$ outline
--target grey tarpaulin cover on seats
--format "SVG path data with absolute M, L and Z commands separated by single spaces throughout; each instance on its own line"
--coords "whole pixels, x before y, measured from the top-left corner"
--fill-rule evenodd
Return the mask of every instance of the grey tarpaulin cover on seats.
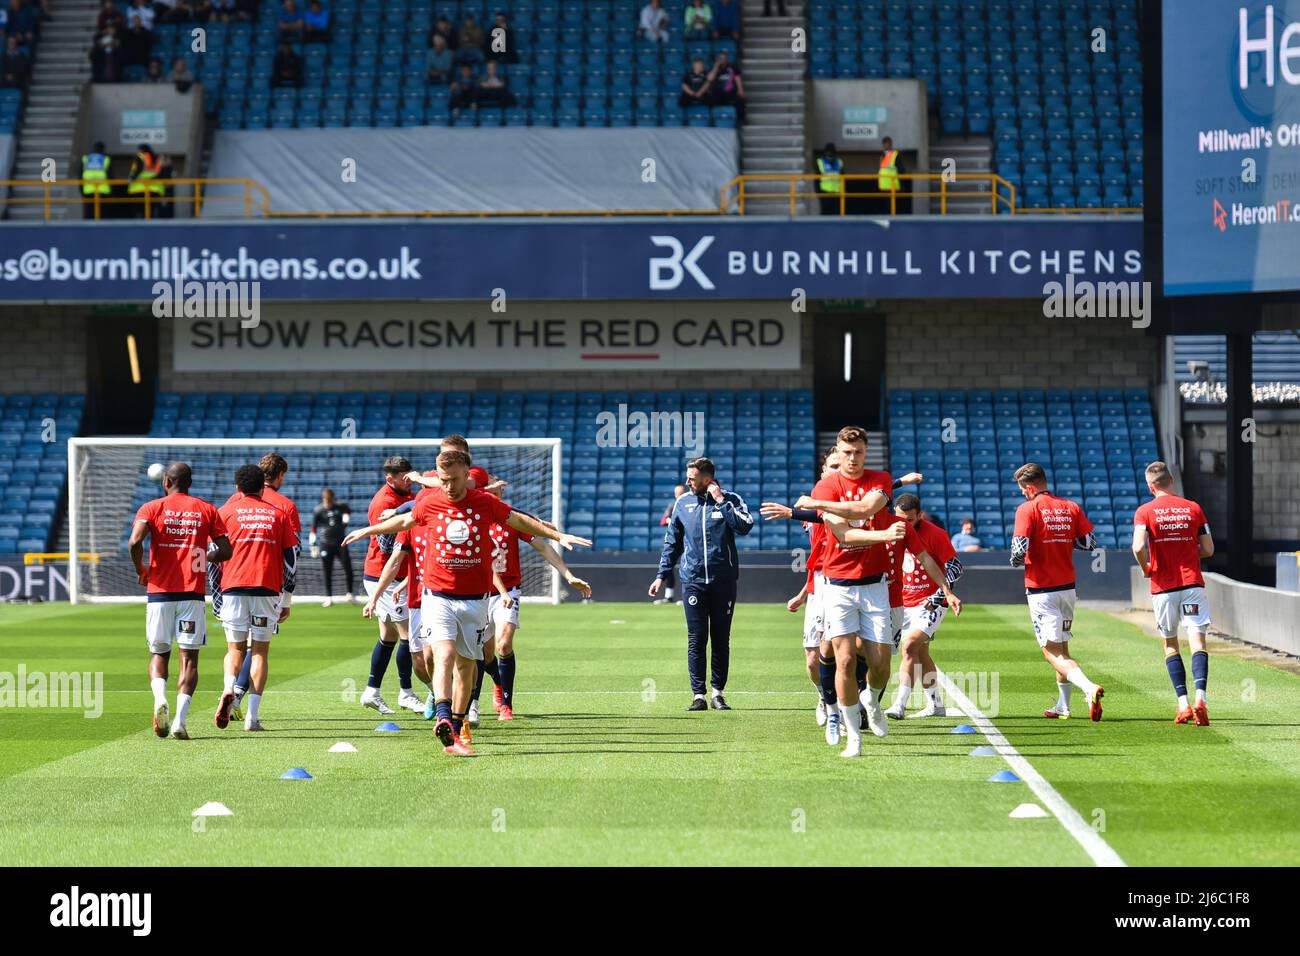
M 528 128 L 466 129 L 421 127 L 389 129 L 222 130 L 217 134 L 208 173 L 210 178 L 250 178 L 268 187 L 273 211 L 488 211 L 511 210 L 701 209 L 718 207 L 720 188 L 739 172 L 736 130 L 705 128 Z M 242 215 L 242 203 L 214 202 L 205 205 L 204 217 Z M 356 182 L 343 182 L 343 160 L 356 160 Z M 642 181 L 647 160 L 654 160 L 654 182 Z M 211 187 L 207 194 L 231 193 L 233 187 Z

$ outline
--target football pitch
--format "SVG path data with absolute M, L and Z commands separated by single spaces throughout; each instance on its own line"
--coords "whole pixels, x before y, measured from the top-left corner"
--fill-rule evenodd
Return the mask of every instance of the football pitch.
M 844 761 L 822 738 L 798 639 L 802 618 L 777 605 L 740 605 L 735 616 L 728 712 L 689 713 L 682 613 L 678 607 L 595 603 L 523 608 L 515 723 L 499 724 L 491 712 L 488 680 L 475 760 L 445 757 L 424 720 L 408 711 L 386 719 L 357 704 L 376 631 L 355 606 L 298 606 L 272 645 L 263 735 L 213 727 L 223 646 L 211 623 L 189 726 L 192 741 L 158 740 L 151 731 L 142 606 L 0 606 L 0 666 L 11 692 L 20 673 L 103 672 L 102 715 L 89 719 L 80 708 L 19 707 L 11 697 L 0 710 L 0 865 L 402 865 L 477 864 L 1037 866 L 1090 865 L 1089 845 L 1055 816 L 1012 818 L 1018 805 L 1043 803 L 1025 782 L 988 780 L 1009 766 L 1003 756 L 970 756 L 989 741 L 981 734 L 953 734 L 961 715 L 892 723 L 887 739 L 864 738 L 864 758 Z M 972 606 L 938 632 L 935 659 L 1079 818 L 1126 864 L 1180 866 L 1300 864 L 1300 676 L 1228 653 L 1211 657 L 1209 728 L 1173 725 L 1174 702 L 1156 639 L 1107 614 L 1081 611 L 1072 647 L 1092 678 L 1107 687 L 1105 720 L 1092 724 L 1076 690 L 1074 719 L 1050 722 L 1040 716 L 1056 693 L 1021 606 Z M 193 810 L 216 800 L 233 815 L 195 819 Z M 305 768 L 312 780 L 280 780 L 290 768 Z M 384 694 L 396 702 L 395 668 L 390 668 Z M 329 753 L 338 741 L 355 745 L 356 753 Z M 384 719 L 396 721 L 400 732 L 375 732 Z

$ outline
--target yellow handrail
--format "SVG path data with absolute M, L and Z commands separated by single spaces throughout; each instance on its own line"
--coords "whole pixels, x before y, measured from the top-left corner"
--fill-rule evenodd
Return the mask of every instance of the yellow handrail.
M 54 206 L 81 205 L 90 207 L 91 219 L 105 218 L 106 206 L 143 207 L 144 219 L 157 218 L 155 206 L 161 203 L 192 205 L 197 216 L 205 203 L 226 201 L 243 203 L 245 217 L 251 216 L 255 196 L 261 215 L 270 215 L 270 197 L 266 188 L 254 180 L 246 178 L 178 178 L 145 180 L 153 187 L 160 185 L 170 191 L 171 195 L 161 195 L 149 190 L 139 194 L 104 195 L 98 192 L 98 186 L 127 187 L 132 181 L 124 178 L 90 180 L 68 179 L 55 181 L 33 180 L 0 180 L 0 186 L 6 194 L 0 202 L 11 206 L 42 205 L 44 220 L 50 221 Z M 203 187 L 236 186 L 243 188 L 240 195 L 203 195 Z M 194 187 L 193 195 L 176 195 L 176 187 Z M 20 191 L 36 190 L 42 191 L 39 197 L 22 195 Z M 93 185 L 97 191 L 88 195 L 82 192 L 82 186 Z

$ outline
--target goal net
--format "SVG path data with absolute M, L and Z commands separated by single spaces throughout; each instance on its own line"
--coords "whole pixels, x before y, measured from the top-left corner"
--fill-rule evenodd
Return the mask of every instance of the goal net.
M 369 502 L 384 481 L 382 462 L 391 455 L 403 455 L 420 471 L 432 470 L 441 439 L 236 439 L 94 437 L 69 440 L 69 594 L 72 602 L 145 601 L 145 590 L 139 585 L 127 547 L 135 513 L 142 504 L 163 494 L 161 484 L 147 477 L 150 464 L 189 463 L 194 474 L 190 493 L 221 507 L 235 490 L 234 475 L 238 466 L 257 462 L 268 452 L 277 451 L 290 463 L 281 491 L 296 504 L 303 527 L 295 601 L 321 600 L 325 595 L 322 561 L 312 558 L 309 542 L 312 520 L 324 487 L 334 490 L 337 502 L 351 508 L 350 527 L 365 527 Z M 470 439 L 473 462 L 508 483 L 502 495 L 515 509 L 561 524 L 561 444 L 559 439 Z M 560 577 L 532 547 L 520 547 L 522 576 L 521 593 L 525 600 L 559 602 Z M 366 543 L 361 541 L 349 549 L 356 593 L 363 596 L 362 577 Z M 343 570 L 335 560 L 331 588 L 336 599 L 346 593 Z

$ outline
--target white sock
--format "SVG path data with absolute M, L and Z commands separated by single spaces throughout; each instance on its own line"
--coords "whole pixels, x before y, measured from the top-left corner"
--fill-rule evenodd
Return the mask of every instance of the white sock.
M 1081 689 L 1089 700 L 1091 700 L 1098 686 L 1090 681 L 1082 671 L 1081 667 L 1077 666 L 1067 674 L 1068 682 Z
M 861 736 L 861 717 L 860 704 L 846 705 L 841 702 L 839 708 L 842 722 L 851 738 Z
M 1207 703 L 1207 695 L 1205 690 L 1199 688 L 1195 690 L 1197 702 L 1200 703 Z
M 937 683 L 936 683 L 925 689 L 925 693 L 931 704 L 936 707 L 942 704 L 941 692 Z
M 700 700 L 706 700 L 705 694 L 695 694 L 693 699 Z
M 670 587 L 665 589 L 664 594 L 665 598 L 669 600 L 673 599 L 675 595 L 675 589 Z
M 1067 681 L 1062 681 L 1058 679 L 1057 683 L 1058 691 L 1058 696 L 1056 708 L 1058 712 L 1069 712 L 1070 708 L 1070 700 L 1072 692 L 1072 685 Z
M 149 680 L 153 692 L 155 701 L 155 708 L 166 703 L 166 690 L 167 682 L 166 678 L 160 677 L 154 677 Z
M 226 674 L 224 677 L 224 693 L 233 693 L 234 683 L 235 685 L 236 675 L 232 674 Z
M 1187 694 L 1178 695 L 1178 706 L 1180 709 L 1187 709 L 1189 705 Z M 1200 699 L 1198 695 L 1198 701 Z
M 905 708 L 912 692 L 912 688 L 910 684 L 900 682 L 894 701 L 894 709 Z
M 186 722 L 187 717 L 192 698 L 192 695 L 182 693 L 178 693 L 176 701 L 176 715 L 174 721 L 174 726 L 184 726 Z
M 722 696 L 722 691 L 716 687 L 711 689 L 711 695 L 715 698 Z
M 255 722 L 258 720 L 261 695 L 253 693 L 249 693 L 246 698 L 247 704 L 246 720 L 250 722 Z

